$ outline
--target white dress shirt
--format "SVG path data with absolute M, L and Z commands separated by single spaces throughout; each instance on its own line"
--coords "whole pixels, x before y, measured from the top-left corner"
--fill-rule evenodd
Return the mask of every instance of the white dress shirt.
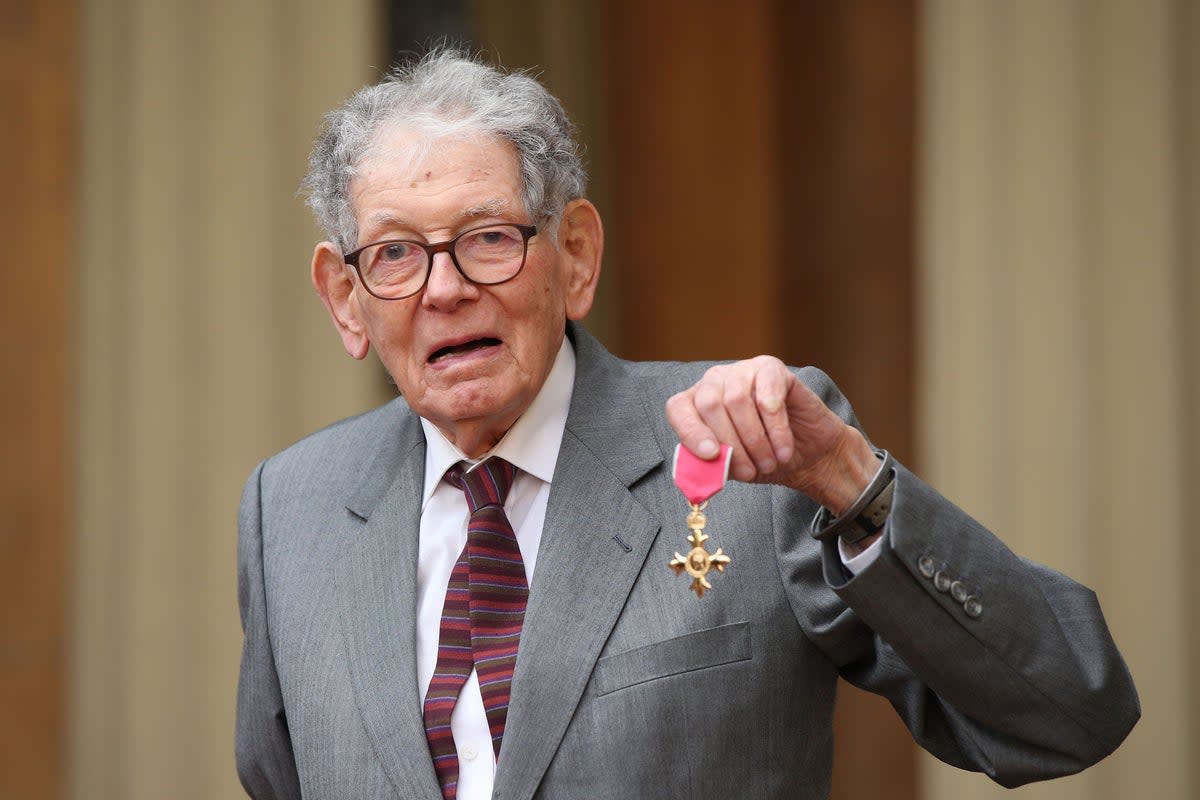
M 570 405 L 576 366 L 573 348 L 565 337 L 549 376 L 533 402 L 493 450 L 483 457 L 500 456 L 518 468 L 504 508 L 516 535 L 531 590 L 550 489 Z M 421 418 L 426 440 L 425 476 L 419 532 L 416 645 L 418 683 L 423 704 L 437 661 L 440 625 L 448 579 L 467 539 L 468 508 L 462 491 L 442 479 L 446 471 L 456 463 L 482 461 L 467 458 L 435 425 Z M 473 669 L 460 695 L 451 716 L 451 727 L 459 758 L 458 799 L 463 800 L 487 800 L 492 793 L 496 764 L 477 674 Z M 849 558 L 840 550 L 843 561 L 853 574 L 864 569 L 879 553 L 878 541 L 857 557 Z
M 547 380 L 528 409 L 487 456 L 501 456 L 518 469 L 504 508 L 516 535 L 531 590 L 553 472 L 557 460 L 574 386 L 575 354 L 568 340 L 564 339 Z M 437 660 L 441 617 L 450 573 L 466 542 L 469 512 L 463 492 L 442 479 L 447 469 L 461 461 L 472 462 L 431 423 L 421 419 L 426 439 L 425 477 L 419 533 L 416 634 L 418 679 L 423 703 Z M 491 796 L 496 764 L 477 674 L 473 669 L 451 715 L 451 727 L 459 758 L 460 770 L 457 795 L 460 800 L 485 800 Z

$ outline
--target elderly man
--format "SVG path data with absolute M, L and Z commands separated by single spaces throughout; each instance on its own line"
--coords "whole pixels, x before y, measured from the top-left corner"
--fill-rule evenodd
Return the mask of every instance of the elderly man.
M 238 700 L 237 759 L 243 785 L 255 798 L 825 798 L 829 789 L 836 676 L 888 697 L 921 745 L 951 764 L 982 771 L 1007 786 L 1078 771 L 1110 753 L 1139 717 L 1136 693 L 1091 592 L 1054 571 L 1021 560 L 981 526 L 867 441 L 844 398 L 820 371 L 790 369 L 769 356 L 725 365 L 628 363 L 614 358 L 577 323 L 591 308 L 604 237 L 560 103 L 534 81 L 442 51 L 356 94 L 329 117 L 310 161 L 309 200 L 330 239 L 316 246 L 311 276 L 349 355 L 362 360 L 373 346 L 402 395 L 383 407 L 323 430 L 260 464 L 247 483 L 240 516 L 239 595 L 245 640 Z M 723 486 L 725 445 L 731 447 L 730 481 L 705 511 L 732 564 L 703 592 L 723 561 L 704 545 L 705 513 L 687 517 L 695 548 L 678 558 L 688 506 L 679 486 L 698 504 Z

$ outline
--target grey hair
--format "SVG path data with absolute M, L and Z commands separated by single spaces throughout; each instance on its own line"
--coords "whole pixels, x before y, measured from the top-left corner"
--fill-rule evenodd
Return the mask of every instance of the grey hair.
M 355 246 L 358 232 L 349 194 L 350 183 L 388 125 L 403 124 L 425 133 L 427 141 L 417 158 L 437 139 L 478 135 L 494 136 L 512 143 L 516 152 L 526 214 L 535 222 L 547 222 L 552 230 L 562 209 L 572 200 L 585 195 L 586 177 L 572 125 L 560 102 L 534 78 L 523 72 L 503 72 L 452 49 L 437 49 L 416 61 L 397 67 L 384 81 L 359 90 L 326 116 L 309 158 L 309 170 L 300 188 L 324 233 L 346 252 Z

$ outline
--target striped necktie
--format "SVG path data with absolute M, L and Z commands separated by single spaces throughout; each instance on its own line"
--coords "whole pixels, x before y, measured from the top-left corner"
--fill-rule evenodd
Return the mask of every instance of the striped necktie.
M 456 799 L 459 764 L 450 724 L 455 702 L 473 667 L 477 672 L 495 755 L 499 756 L 528 591 L 527 581 L 516 537 L 502 507 L 516 472 L 514 466 L 494 456 L 467 473 L 460 463 L 446 472 L 446 480 L 464 491 L 470 513 L 467 542 L 450 575 L 440 628 L 438 658 L 425 701 L 424 718 L 430 749 L 445 800 Z

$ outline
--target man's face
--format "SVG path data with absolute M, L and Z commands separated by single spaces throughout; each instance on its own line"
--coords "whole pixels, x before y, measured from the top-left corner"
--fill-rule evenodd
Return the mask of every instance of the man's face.
M 447 253 L 436 254 L 428 282 L 420 293 L 402 300 L 380 300 L 370 295 L 356 279 L 348 287 L 345 308 L 357 337 L 342 337 L 352 355 L 362 357 L 371 343 L 412 409 L 437 426 L 468 455 L 476 456 L 493 445 L 531 403 L 549 373 L 563 337 L 566 318 L 581 318 L 591 305 L 594 275 L 582 285 L 566 218 L 559 232 L 560 247 L 542 231 L 529 240 L 526 261 L 521 273 L 504 285 L 476 286 L 458 272 Z M 407 157 L 416 137 L 402 129 L 384 133 L 379 146 L 363 165 L 349 188 L 358 230 L 358 246 L 390 238 L 432 242 L 447 240 L 467 229 L 494 222 L 533 223 L 524 207 L 515 152 L 509 143 L 491 138 L 435 142 L 427 157 L 416 162 Z M 317 277 L 322 245 L 314 259 L 314 281 Z M 317 283 L 328 306 L 332 301 Z

